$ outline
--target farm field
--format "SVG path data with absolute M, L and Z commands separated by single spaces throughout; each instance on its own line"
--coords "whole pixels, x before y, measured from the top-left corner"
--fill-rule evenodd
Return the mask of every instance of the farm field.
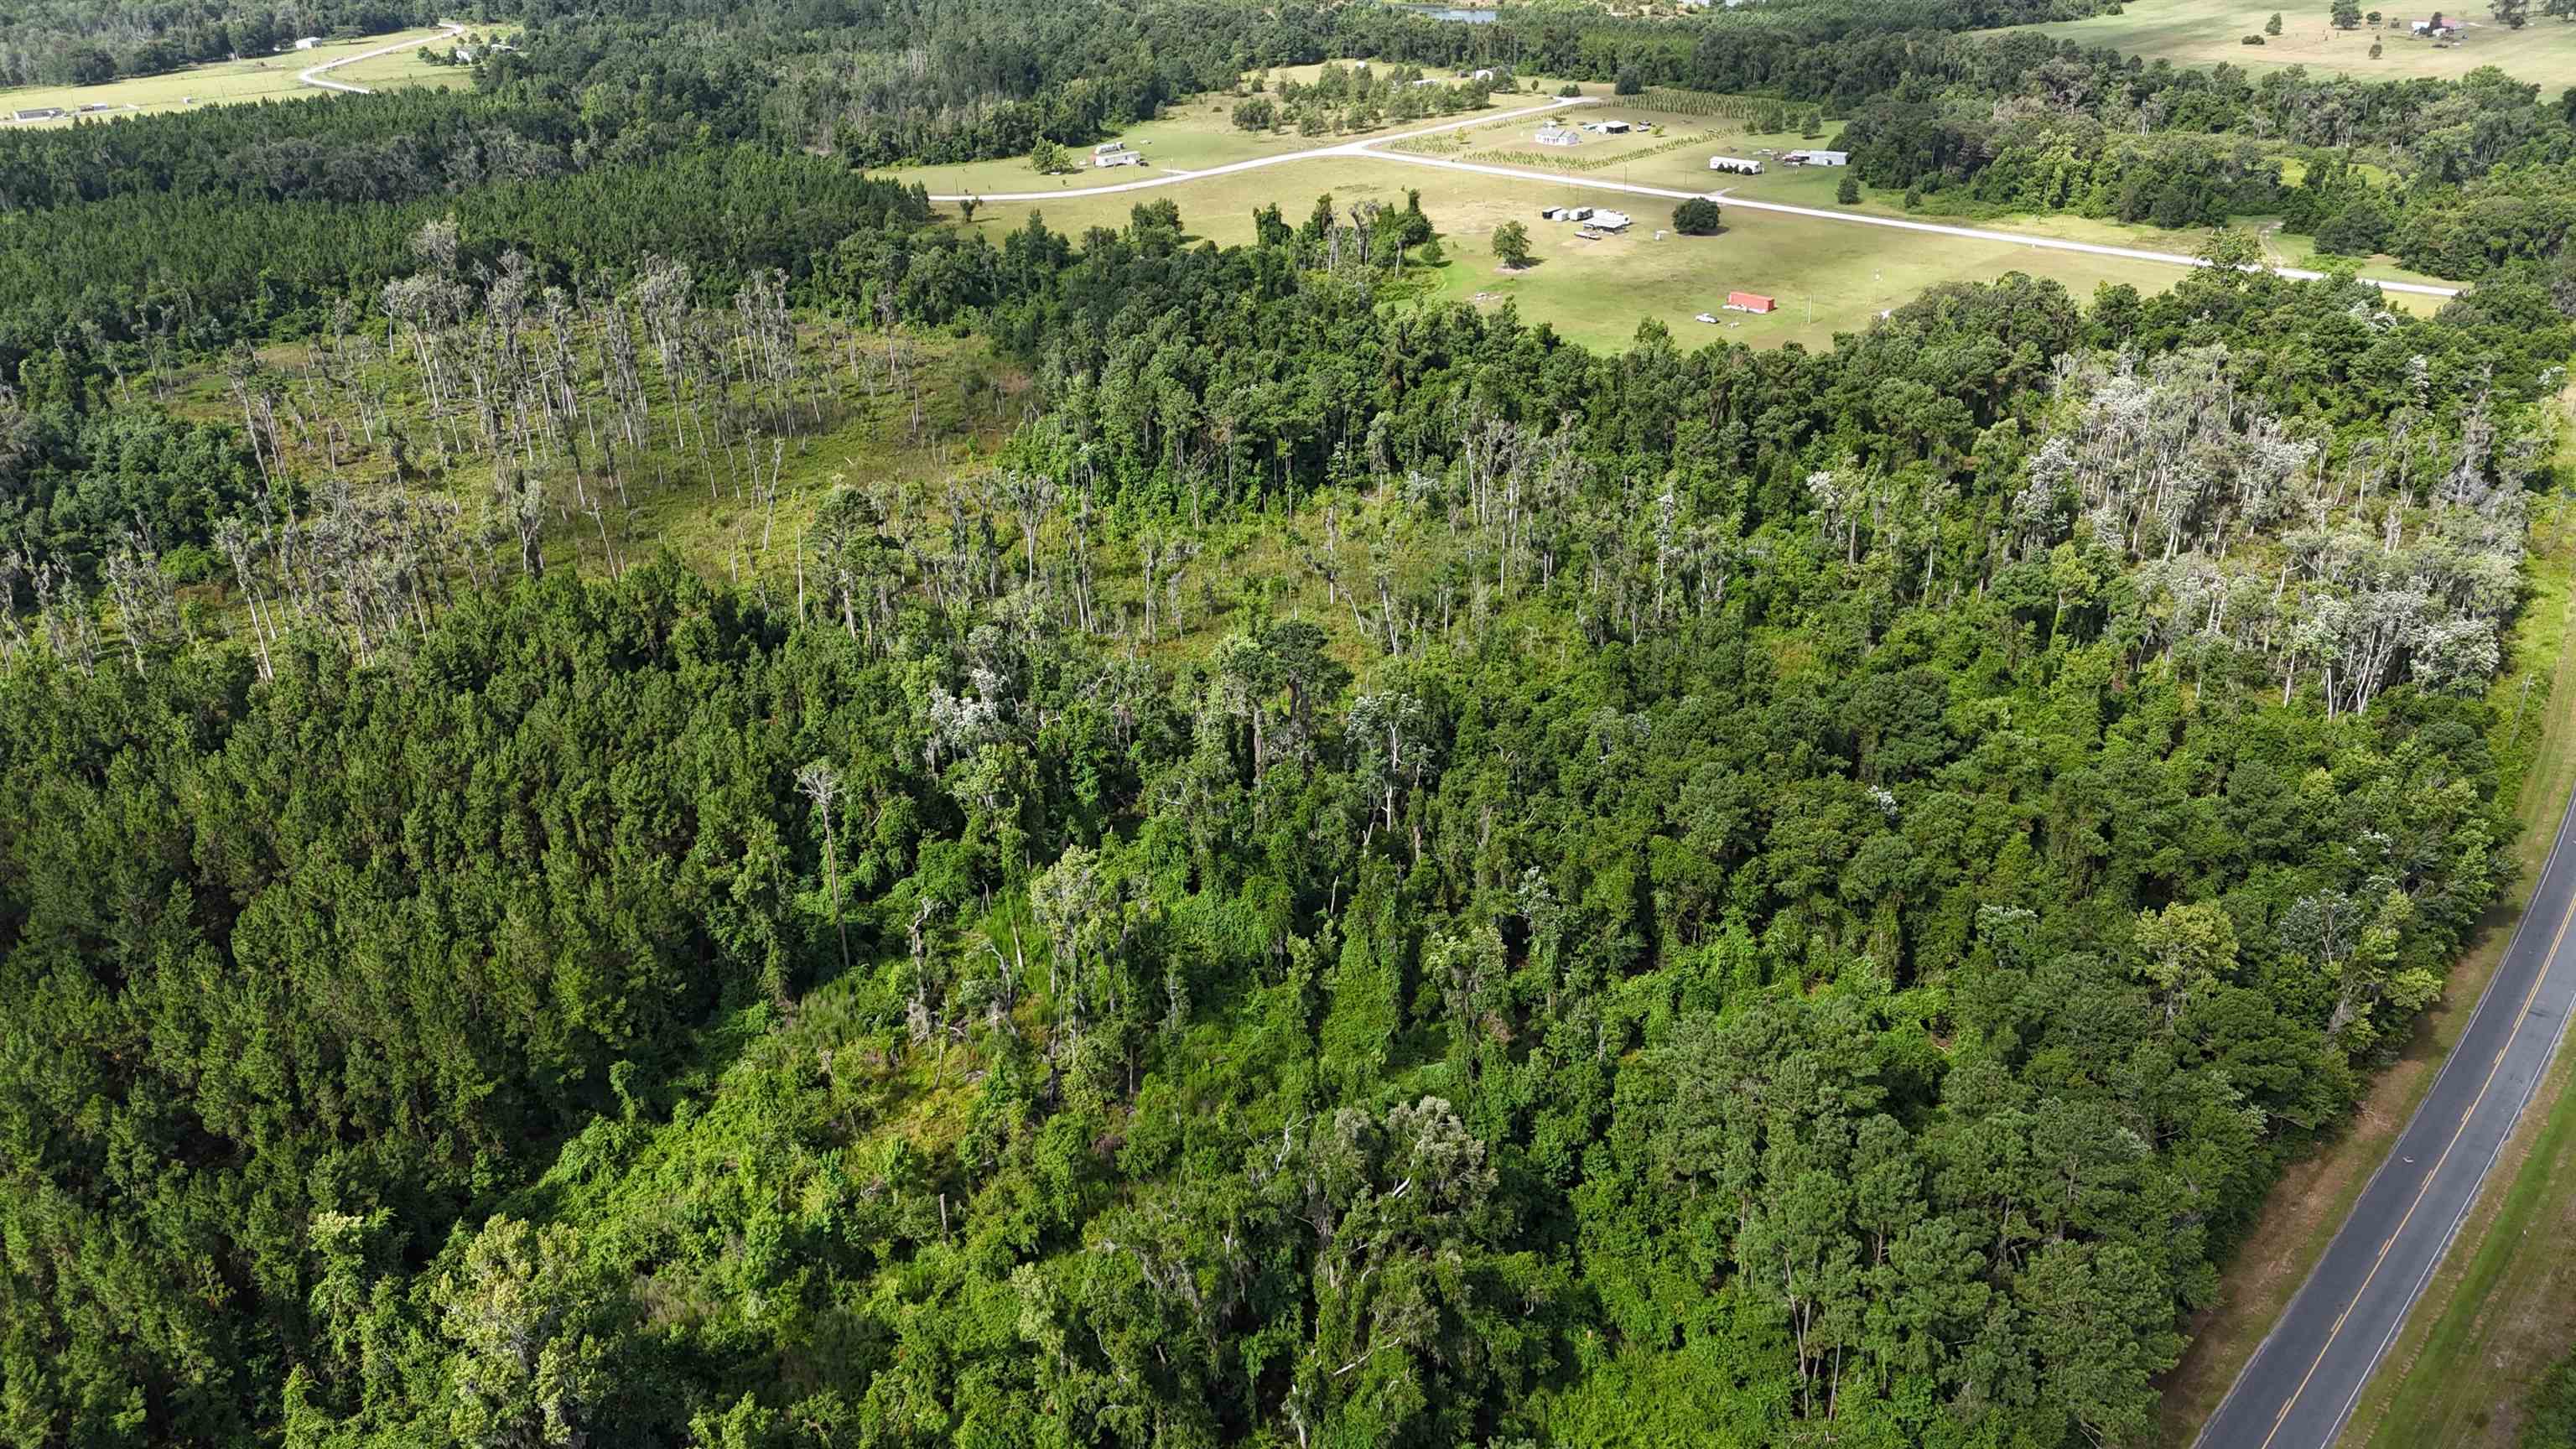
M 471 87 L 473 74 L 471 67 L 435 65 L 422 61 L 416 48 L 352 64 L 329 73 L 329 78 L 348 84 L 380 90 L 410 86 L 451 87 Z
M 1060 232 L 1123 226 L 1136 205 L 1171 201 L 1191 235 L 1228 245 L 1251 240 L 1254 211 L 1274 202 L 1295 219 L 1328 192 L 1342 208 L 1370 200 L 1400 207 L 1408 190 L 1419 190 L 1451 260 L 1438 274 L 1436 295 L 1494 306 L 1511 299 L 1525 316 L 1593 346 L 1625 347 L 1642 319 L 1659 319 L 1686 341 L 1703 332 L 1764 344 L 1821 345 L 1941 281 L 1991 279 L 2013 270 L 2057 280 L 2081 298 L 2108 280 L 2160 291 L 2181 274 L 2170 266 L 1977 240 L 1909 234 L 1733 208 L 1721 238 L 1654 238 L 1672 203 L 1619 192 L 1600 182 L 1721 191 L 1746 199 L 1905 217 L 1894 195 L 1867 194 L 1857 207 L 1836 207 L 1840 169 L 1774 167 L 1755 177 L 1709 173 L 1710 153 L 1756 154 L 1832 144 L 1790 132 L 1755 132 L 1733 117 L 1681 115 L 1631 104 L 1595 104 L 1573 114 L 1654 124 L 1653 133 L 1587 137 L 1584 145 L 1560 151 L 1533 143 L 1537 120 L 1527 118 L 1445 133 L 1404 147 L 1418 154 L 1555 172 L 1562 181 L 1520 181 L 1362 156 L 1322 157 L 1139 191 L 1083 194 L 1105 183 L 1099 172 L 1065 177 L 1062 201 L 987 205 L 976 223 L 996 230 L 1019 226 L 1029 206 Z M 1334 143 L 1314 138 L 1246 136 L 1230 127 L 1231 97 L 1201 101 L 1129 134 L 1182 171 Z M 2068 240 L 2195 254 L 2203 236 L 2069 216 L 1956 219 L 1918 212 L 1920 218 Z M 1589 243 L 1535 216 L 1541 206 L 1562 203 L 1611 205 L 1640 219 L 1634 232 Z M 921 178 L 943 191 L 1036 189 L 1024 163 L 987 163 L 986 167 L 923 168 Z M 1530 228 L 1538 264 L 1519 274 L 1498 273 L 1488 245 L 1495 227 L 1517 218 Z M 1736 287 L 1778 296 L 1783 310 L 1769 315 L 1722 313 L 1717 328 L 1694 321 Z M 2309 261 L 2310 240 L 2265 232 L 2269 255 L 2285 265 Z M 2427 311 L 2440 299 L 2393 294 L 2392 304 Z M 2423 280 L 2380 259 L 2371 272 L 2397 280 Z M 982 172 L 993 180 L 948 183 L 947 176 Z
M 2456 79 L 2482 66 L 2498 66 L 2519 79 L 2555 90 L 2576 82 L 2576 25 L 2541 17 L 2535 8 L 2531 24 L 2517 33 L 2494 23 L 2483 5 L 2458 8 L 2468 27 L 2462 42 L 2448 49 L 2411 37 L 2401 22 L 2426 12 L 2387 8 L 2382 13 L 2400 27 L 2393 31 L 2365 26 L 2347 32 L 2330 28 L 2322 5 L 2305 11 L 2283 11 L 2284 33 L 2258 47 L 2242 44 L 2244 35 L 2258 34 L 2279 5 L 2266 0 L 2132 0 L 2122 13 L 2026 27 L 2083 44 L 2187 65 L 2233 64 L 2258 73 L 2296 65 L 2377 80 L 2432 78 Z M 2375 61 L 2368 54 L 2374 36 L 2383 42 L 2384 54 Z
M 472 67 L 428 64 L 420 58 L 418 46 L 401 51 L 344 66 L 329 72 L 330 79 L 374 89 L 390 89 L 408 86 L 429 86 L 445 88 L 471 87 L 474 73 Z M 492 39 L 508 39 L 517 33 L 517 26 L 475 26 L 466 39 L 455 43 L 472 45 L 478 51 Z M 442 36 L 432 50 L 450 48 Z
M 1323 193 L 1345 208 L 1371 199 L 1395 207 L 1418 189 L 1449 260 L 1438 272 L 1436 296 L 1495 305 L 1510 299 L 1527 321 L 1547 321 L 1568 337 L 1595 347 L 1625 348 L 1643 319 L 1663 321 L 1686 348 L 1719 337 L 1772 346 L 1794 341 L 1818 347 L 1940 281 L 1993 279 L 2013 270 L 2059 281 L 2080 298 L 2107 280 L 2159 291 L 2183 275 L 2179 268 L 1958 238 L 1916 235 L 1739 209 L 1726 213 L 1726 229 L 1718 237 L 1652 239 L 1658 225 L 1668 226 L 1671 204 L 1569 180 L 1561 186 L 1447 172 L 1397 161 L 1345 156 L 1298 162 L 1145 192 L 1069 198 L 1061 203 L 986 206 L 975 221 L 997 233 L 1020 225 L 1033 208 L 1058 232 L 1124 224 L 1136 205 L 1169 200 L 1178 206 L 1189 234 L 1228 245 L 1251 240 L 1253 211 L 1275 200 L 1292 220 L 1303 217 Z M 1594 242 L 1577 240 L 1573 227 L 1537 220 L 1538 207 L 1565 199 L 1616 207 L 1639 218 L 1634 232 Z M 1495 228 L 1517 218 L 1529 228 L 1537 264 L 1515 275 L 1499 272 L 1489 246 Z M 1734 287 L 1778 296 L 1783 308 L 1768 316 L 1719 313 L 1731 326 L 1696 323 L 1693 315 L 1714 309 Z
M 2013 271 L 2058 281 L 2081 300 L 2103 282 L 2128 282 L 2144 292 L 2161 291 L 2185 274 L 2179 268 L 1961 238 L 1917 235 L 1741 209 L 1726 211 L 1724 229 L 1717 237 L 1653 236 L 1658 226 L 1669 227 L 1670 204 L 1595 188 L 1576 188 L 1578 201 L 1622 209 L 1638 219 L 1630 233 L 1587 242 L 1569 225 L 1528 220 L 1533 209 L 1527 194 L 1496 193 L 1491 177 L 1444 179 L 1459 190 L 1452 196 L 1425 187 L 1424 207 L 1440 227 L 1451 263 L 1441 273 L 1441 295 L 1461 300 L 1512 301 L 1526 319 L 1550 322 L 1567 337 L 1594 347 L 1624 348 L 1643 320 L 1661 321 L 1686 349 L 1718 338 L 1769 347 L 1793 342 L 1818 348 L 1942 282 L 1993 280 Z M 1501 272 L 1489 248 L 1494 228 L 1511 219 L 1526 219 L 1537 264 L 1518 274 Z M 1740 289 L 1774 296 L 1780 309 L 1764 316 L 1718 310 L 1728 291 Z M 1693 320 L 1704 310 L 1722 319 L 1715 326 Z
M 1830 204 L 1836 173 L 1774 166 L 1758 177 L 1712 173 L 1706 164 L 1711 154 L 1743 154 L 1771 162 L 1759 152 L 1830 147 L 1839 124 L 1828 124 L 1825 136 L 1804 139 L 1795 131 L 1759 132 L 1732 118 L 1676 115 L 1623 104 L 1581 107 L 1574 118 L 1583 121 L 1624 121 L 1654 125 L 1653 132 L 1622 135 L 1586 135 L 1582 146 L 1561 149 L 1535 144 L 1536 122 L 1499 133 L 1470 133 L 1472 144 L 1435 153 L 1465 160 L 1563 172 L 1571 178 L 1588 178 L 1684 189 L 1736 189 L 1751 197 Z M 1802 184 L 1814 189 L 1813 198 L 1770 193 Z
M 172 111 L 210 104 L 303 98 L 327 93 L 321 88 L 300 84 L 298 72 L 394 43 L 406 44 L 407 50 L 331 76 L 360 85 L 401 85 L 443 69 L 421 65 L 410 50 L 434 40 L 444 41 L 445 32 L 433 26 L 417 29 L 324 44 L 310 50 L 276 53 L 83 87 L 23 87 L 0 90 L 0 115 L 19 109 L 59 106 L 69 110 L 96 104 L 117 108 L 89 118 Z M 61 126 L 72 124 L 74 117 L 57 120 L 14 124 Z
M 1173 171 L 1192 171 L 1275 155 L 1281 155 L 1472 118 L 1474 112 L 1387 123 L 1367 132 L 1303 136 L 1288 128 L 1255 134 L 1235 127 L 1230 116 L 1240 97 L 1220 93 L 1199 96 L 1167 108 L 1163 116 L 1121 130 L 1116 137 L 1148 157 L 1143 169 L 1096 170 L 1080 155 L 1078 171 L 1051 176 L 1035 173 L 1025 156 L 962 164 L 894 167 L 878 173 L 907 183 L 917 182 L 937 193 L 1029 191 L 1057 185 L 1069 191 Z M 1492 95 L 1486 110 L 1496 114 L 1543 105 L 1554 96 L 1555 84 L 1524 80 L 1521 92 Z M 1272 83 L 1289 78 L 1311 80 L 1321 66 L 1302 66 L 1271 71 Z M 1453 79 L 1445 72 L 1431 71 L 1431 79 Z
M 1463 159 L 1565 171 L 1570 180 L 1585 177 L 1681 189 L 1702 188 L 1755 200 L 2011 231 L 2058 239 L 2196 254 L 2206 237 L 2200 230 L 2176 231 L 2067 214 L 2019 214 L 2000 217 L 1952 216 L 1931 209 L 1907 213 L 1899 195 L 1864 187 L 1862 202 L 1844 208 L 1835 200 L 1839 183 L 1848 172 L 1838 168 L 1771 166 L 1756 176 L 1710 174 L 1705 165 L 1710 153 L 1741 154 L 1770 162 L 1767 152 L 1833 147 L 1839 139 L 1840 124 L 1829 122 L 1823 139 L 1802 137 L 1794 132 L 1758 132 L 1726 117 L 1684 117 L 1622 104 L 1583 108 L 1583 119 L 1650 120 L 1659 130 L 1646 136 L 1588 137 L 1585 145 L 1562 153 L 1533 145 L 1470 146 L 1455 152 Z M 2314 240 L 2268 230 L 2270 218 L 2247 218 L 2237 224 L 2264 237 L 2270 262 L 2303 267 L 2314 261 Z M 2441 285 L 2451 280 L 2411 272 L 2384 255 L 2364 262 L 2368 274 L 2390 280 Z M 1708 144 L 1657 151 L 1665 138 L 1705 134 Z M 1616 165 L 1577 170 L 1572 164 L 1617 157 Z M 2422 308 L 2438 304 L 2438 298 L 2400 297 L 2405 304 Z M 1508 160 L 1490 153 L 1511 150 Z
M 1904 211 L 1895 195 L 1867 192 L 1857 206 L 1837 206 L 1841 169 L 1772 166 L 1757 177 L 1710 173 L 1707 157 L 1831 146 L 1834 137 L 1754 130 L 1733 116 L 1680 114 L 1630 101 L 1583 106 L 1569 116 L 1652 124 L 1652 132 L 1598 136 L 1567 150 L 1536 145 L 1537 118 L 1499 120 L 1403 144 L 1407 153 L 1551 173 L 1563 179 L 1522 181 L 1360 156 L 1328 156 L 1131 192 L 1084 192 L 1140 178 L 1132 171 L 1061 176 L 1062 201 L 987 205 L 977 224 L 1014 228 L 1032 206 L 1059 232 L 1123 226 L 1136 205 L 1171 201 L 1192 235 L 1227 245 L 1251 240 L 1253 212 L 1275 202 L 1293 219 L 1329 192 L 1343 208 L 1368 200 L 1400 206 L 1408 189 L 1418 189 L 1453 261 L 1439 273 L 1438 295 L 1493 304 L 1512 299 L 1524 314 L 1594 346 L 1626 346 L 1641 319 L 1656 318 L 1683 335 L 1712 330 L 1693 319 L 1737 286 L 1779 296 L 1783 311 L 1766 316 L 1725 313 L 1717 331 L 1747 341 L 1820 345 L 1940 281 L 1990 279 L 2012 270 L 2056 279 L 2084 298 L 2106 280 L 2158 291 L 2180 275 L 2172 266 L 1960 238 L 1932 237 L 1734 208 L 1721 239 L 1654 238 L 1672 203 L 1616 191 L 1602 182 L 1713 191 L 1750 200 L 1945 222 L 2048 238 L 2194 254 L 2205 236 L 2066 215 L 1962 218 Z M 1230 126 L 1231 97 L 1206 97 L 1127 134 L 1170 169 L 1188 171 L 1337 144 L 1341 139 L 1246 135 Z M 1640 219 L 1632 234 L 1587 243 L 1535 216 L 1542 205 L 1586 202 L 1617 207 Z M 1022 161 L 910 172 L 941 193 L 1041 189 Z M 1496 226 L 1516 218 L 1530 227 L 1539 264 L 1520 274 L 1496 273 L 1487 242 Z M 2313 259 L 2310 239 L 2281 235 L 2263 218 L 2245 220 L 2276 264 L 2303 265 Z M 2377 258 L 2367 270 L 2390 280 L 2436 282 Z M 2440 298 L 2392 294 L 2392 304 L 2424 312 Z M 1496 110 L 1529 108 L 1540 96 L 1496 96 Z

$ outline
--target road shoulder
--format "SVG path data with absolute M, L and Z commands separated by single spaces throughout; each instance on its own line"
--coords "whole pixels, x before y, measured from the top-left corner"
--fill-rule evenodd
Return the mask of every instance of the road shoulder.
M 2469 950 L 2451 970 L 2442 999 L 2421 1018 L 2401 1058 L 2378 1076 L 2341 1133 L 2285 1168 L 2252 1229 L 2224 1268 L 2220 1301 L 2190 1322 L 2190 1349 L 2162 1386 L 2161 1438 L 2168 1445 L 2190 1445 L 2330 1244 L 2354 1202 L 2411 1118 L 2467 1025 L 2502 958 L 2535 885 L 2576 777 L 2576 629 L 2571 629 L 2571 574 L 2576 572 L 2576 520 L 2555 503 L 2549 518 L 2535 522 L 2531 561 L 2535 590 L 2515 628 L 2515 671 L 2499 684 L 2497 699 L 2506 716 L 2499 744 L 2518 738 L 2533 742 L 2515 811 L 2524 828 L 2512 849 L 2521 869 L 2505 898 L 2489 909 Z M 2406 1364 L 2437 1294 L 2477 1252 L 2477 1240 L 2501 1184 L 2512 1182 L 2535 1127 L 2554 1112 L 2528 1112 L 2481 1194 L 2481 1203 L 2386 1362 Z M 2369 1424 L 2389 1373 L 2377 1374 L 2354 1423 Z M 2568 1065 L 2563 1054 L 2537 1101 L 2547 1107 Z M 2532 677 L 2528 695 L 2520 694 L 2525 674 Z
M 2518 1407 L 2531 1383 L 2576 1344 L 2576 1258 L 2563 1250 L 2576 1228 L 2576 1057 L 2563 1047 L 2500 1159 L 2439 1271 L 2433 1276 L 2338 1443 L 2347 1446 L 2512 1446 L 2518 1437 Z M 2576 771 L 2576 668 L 2562 655 L 2545 732 L 2531 762 L 2523 805 L 2527 815 L 2534 790 L 2555 790 L 2563 800 Z M 2570 526 L 2562 515 L 2545 555 L 2535 538 L 2535 570 L 2554 570 L 2558 587 L 2566 589 Z

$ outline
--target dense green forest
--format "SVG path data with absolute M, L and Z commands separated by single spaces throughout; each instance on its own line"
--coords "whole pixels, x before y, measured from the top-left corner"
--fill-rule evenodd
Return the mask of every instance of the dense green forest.
M 2045 283 L 1945 289 L 1828 355 L 1640 345 L 1606 358 L 1465 310 L 1381 316 L 1387 274 L 1323 207 L 1253 249 L 1186 248 L 1167 209 L 1073 244 L 1032 227 L 999 252 L 891 220 L 827 266 L 872 305 L 918 306 L 912 272 L 989 268 L 989 326 L 1041 379 L 1045 410 L 936 495 L 854 479 L 798 542 L 793 597 L 626 555 L 614 583 L 540 569 L 544 486 L 643 487 L 555 453 L 633 426 L 638 449 L 707 447 L 707 487 L 760 502 L 759 433 L 855 404 L 836 336 L 783 340 L 783 294 L 753 284 L 715 308 L 664 261 L 581 319 L 532 303 L 516 264 L 393 321 L 378 359 L 430 388 L 416 449 L 487 457 L 511 515 L 274 479 L 297 449 L 273 402 L 84 580 L 58 559 L 0 691 L 0 919 L 21 1035 L 7 1075 L 10 1393 L 32 1440 L 804 1442 L 1426 1442 L 1837 1436 L 1906 1444 L 2135 1438 L 2190 1308 L 2282 1158 L 2337 1117 L 2497 887 L 2514 728 L 2487 707 L 2538 460 L 2532 408 L 2572 336 L 2542 285 L 2503 279 L 2434 320 L 2374 314 L 2366 290 L 2218 273 L 2081 307 Z M 125 411 L 96 363 L 57 349 L 40 417 L 77 473 Z M 215 530 L 231 613 L 195 624 L 148 552 L 247 497 L 253 527 Z M 729 389 L 651 339 L 723 329 L 778 366 Z M 459 265 L 437 233 L 419 239 L 424 290 Z M 558 412 L 546 369 L 599 382 Z
M 2384 87 L 2182 71 L 1951 29 L 2045 10 L 1819 3 L 1652 24 L 1561 10 L 1460 27 L 1389 9 L 1045 5 L 523 8 L 530 41 L 456 94 L 348 97 L 0 138 L 0 1436 L 17 1445 L 902 1445 L 2147 1444 L 2156 1389 L 2282 1166 L 2343 1123 L 2501 889 L 2539 709 L 2511 647 L 2533 511 L 2555 506 L 2576 290 L 2558 256 L 2567 117 L 2494 79 Z M 2024 196 L 2054 154 L 2049 207 L 2284 211 L 2294 224 L 2420 228 L 2476 287 L 2422 316 L 2360 284 L 2210 267 L 2158 294 L 2030 280 L 1939 287 L 1826 348 L 1683 347 L 1654 324 L 1610 355 L 1499 310 L 1427 302 L 1421 205 L 1264 207 L 1249 246 L 1202 244 L 1170 200 L 1087 232 L 959 227 L 868 165 L 1077 141 L 1260 66 L 1343 52 L 1689 85 L 1833 107 L 1874 181 Z M 2347 102 L 2388 166 L 2279 165 L 2354 137 L 2277 128 Z

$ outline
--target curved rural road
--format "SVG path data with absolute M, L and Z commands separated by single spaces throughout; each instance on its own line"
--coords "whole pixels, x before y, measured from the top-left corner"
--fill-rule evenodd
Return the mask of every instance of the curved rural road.
M 370 88 L 324 78 L 324 72 L 346 65 L 418 47 L 423 43 L 417 40 L 408 40 L 387 45 L 304 69 L 298 72 L 297 79 L 303 84 L 351 94 L 374 94 Z M 451 41 L 465 34 L 465 26 L 456 23 L 439 22 Z
M 2552 1059 L 2576 991 L 2576 849 L 2576 802 L 2571 804 L 2506 954 L 2414 1116 L 2355 1203 L 2343 1225 L 2195 1443 L 2208 1449 L 2325 1449 L 2334 1442 L 2366 1383 L 2447 1249 Z
M 1746 199 L 1728 192 L 1691 191 L 1385 150 L 1391 144 L 1447 131 L 1518 119 L 1566 106 L 1596 103 L 1590 98 L 1568 98 L 1544 105 L 1496 115 L 1482 115 L 1400 134 L 1263 157 L 1193 172 L 1176 172 L 1135 181 L 1083 188 L 971 195 L 978 202 L 1041 202 L 1060 198 L 1146 190 L 1273 165 L 1329 157 L 1365 157 L 1510 179 L 1604 190 L 1678 201 L 1704 196 L 1741 209 L 2171 266 L 2194 267 L 2209 265 L 2200 258 L 2182 254 Z M 2361 277 L 2384 291 L 2450 298 L 2464 289 Z M 2319 280 L 2324 272 L 2285 266 L 2248 267 L 2296 280 Z M 971 199 L 967 194 L 931 195 L 930 200 L 950 203 Z

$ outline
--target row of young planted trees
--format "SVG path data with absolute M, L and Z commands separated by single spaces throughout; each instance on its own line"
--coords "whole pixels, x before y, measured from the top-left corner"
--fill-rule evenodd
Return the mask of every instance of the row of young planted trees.
M 1323 206 L 1237 250 L 1192 246 L 1167 208 L 1081 239 L 877 228 L 715 290 L 671 257 L 564 276 L 468 230 L 419 232 L 408 270 L 291 362 L 237 360 L 202 471 L 97 466 L 157 386 L 70 342 L 39 354 L 13 425 L 56 501 L 170 476 L 141 519 L 174 534 L 37 559 L 0 684 L 0 976 L 24 1035 L 0 1067 L 5 1372 L 38 1441 L 874 1443 L 1444 1443 L 1619 1439 L 1970 1444 L 2144 1441 L 2159 1373 L 2281 1161 L 2335 1120 L 2423 1002 L 2502 876 L 2506 795 L 2537 714 L 2489 706 L 2568 323 L 2539 277 L 2509 272 L 2435 318 L 2386 313 L 2368 288 L 2212 271 L 2155 298 L 2109 287 L 2088 307 L 2030 280 L 1940 289 L 1831 350 L 1587 353 L 1506 313 L 1394 304 L 1407 214 Z M 783 453 L 847 415 L 905 427 L 932 388 L 894 323 L 975 329 L 1034 387 L 999 450 L 925 482 L 868 476 L 775 499 Z M 752 582 L 694 577 L 619 513 L 646 490 L 781 520 Z M 144 592 L 186 545 L 210 554 L 188 596 Z

